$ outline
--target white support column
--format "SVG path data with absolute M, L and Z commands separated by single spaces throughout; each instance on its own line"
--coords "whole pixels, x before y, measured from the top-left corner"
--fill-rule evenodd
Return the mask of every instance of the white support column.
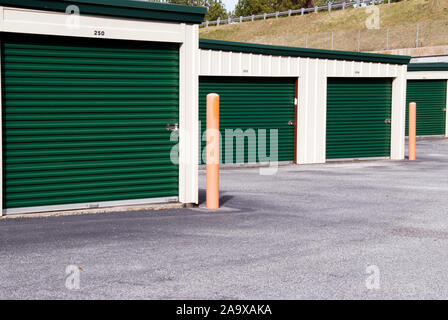
M 297 159 L 299 164 L 321 163 L 325 163 L 326 157 L 326 101 L 327 79 L 325 64 L 317 59 L 306 59 L 305 63 L 301 65 L 300 74 L 300 82 L 298 90 L 298 95 L 299 101 L 298 106 L 298 125 L 297 148 Z
M 179 175 L 179 201 L 183 203 L 198 203 L 198 124 L 198 70 L 199 64 L 198 29 L 198 25 L 184 25 L 185 31 L 185 40 L 180 49 L 180 85 L 179 108 Z
M 391 135 L 391 159 L 396 160 L 403 160 L 405 156 L 405 127 L 406 99 L 406 78 L 407 66 L 403 65 L 398 67 L 399 69 L 397 77 L 393 79 L 392 86 L 392 107 L 391 114 L 392 112 Z

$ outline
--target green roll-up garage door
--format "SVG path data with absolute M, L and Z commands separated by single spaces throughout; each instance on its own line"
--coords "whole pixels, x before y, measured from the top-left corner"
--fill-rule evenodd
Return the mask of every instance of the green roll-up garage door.
M 391 79 L 343 78 L 329 78 L 327 92 L 327 131 L 326 154 L 327 159 L 341 158 L 390 157 L 391 135 L 391 125 L 387 119 L 391 119 L 392 84 Z
M 408 80 L 407 85 L 407 95 L 406 130 L 406 135 L 408 135 L 408 119 L 409 113 L 408 107 L 410 102 L 417 102 L 417 135 L 445 135 L 446 119 L 446 104 L 447 80 Z
M 295 115 L 294 107 L 295 89 L 295 80 L 290 78 L 264 78 L 242 77 L 201 77 L 199 87 L 199 118 L 201 125 L 201 137 L 206 128 L 206 97 L 208 93 L 216 93 L 220 95 L 220 129 L 222 136 L 222 163 L 229 163 L 254 162 L 248 155 L 249 145 L 249 139 L 245 138 L 244 146 L 237 147 L 237 138 L 233 139 L 233 148 L 227 148 L 228 151 L 233 149 L 233 156 L 226 157 L 226 145 L 225 130 L 230 129 L 235 130 L 240 129 L 245 133 L 255 132 L 257 148 L 258 148 L 261 141 L 266 141 L 266 156 L 271 156 L 270 151 L 278 153 L 278 161 L 294 161 L 294 127 L 293 123 Z M 278 129 L 278 147 L 270 146 L 270 129 Z M 205 163 L 205 157 L 202 152 L 206 142 L 201 139 L 200 157 L 201 163 Z M 263 152 L 257 149 L 256 154 L 256 162 L 265 161 Z M 260 129 L 266 129 L 266 138 L 260 141 Z
M 176 197 L 178 193 L 178 167 L 170 162 L 170 150 L 174 142 L 170 142 L 170 134 L 166 129 L 167 123 L 178 123 L 179 46 L 96 40 L 92 42 L 83 40 L 50 38 L 22 38 L 15 35 L 2 37 L 3 129 L 3 162 L 4 208 L 13 208 L 167 197 Z

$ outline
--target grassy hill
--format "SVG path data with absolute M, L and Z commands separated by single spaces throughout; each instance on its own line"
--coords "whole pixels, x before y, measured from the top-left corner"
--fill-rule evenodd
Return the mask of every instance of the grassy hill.
M 367 29 L 366 20 L 372 14 L 366 12 L 365 8 L 340 10 L 329 12 L 325 11 L 302 15 L 262 20 L 210 27 L 200 29 L 200 38 L 282 45 L 345 50 L 358 50 L 358 37 L 360 37 L 360 51 L 370 51 L 387 49 L 416 47 L 417 24 L 419 24 L 418 46 L 448 45 L 448 0 L 410 0 L 396 3 L 379 5 L 380 23 L 379 29 Z

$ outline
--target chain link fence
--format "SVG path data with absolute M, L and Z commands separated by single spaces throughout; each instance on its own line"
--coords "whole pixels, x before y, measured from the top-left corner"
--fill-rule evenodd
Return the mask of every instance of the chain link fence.
M 343 30 L 332 32 L 306 34 L 300 33 L 272 38 L 261 38 L 253 39 L 253 42 L 265 44 L 300 47 L 352 51 L 374 51 L 396 49 L 448 45 L 448 20 L 446 21 L 432 21 L 415 24 L 399 25 L 376 29 Z

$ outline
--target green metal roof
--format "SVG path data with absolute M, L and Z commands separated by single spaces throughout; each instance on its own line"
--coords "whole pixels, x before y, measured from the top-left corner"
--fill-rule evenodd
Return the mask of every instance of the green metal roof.
M 391 55 L 384 54 L 362 53 L 355 52 L 315 49 L 294 47 L 266 45 L 249 43 L 234 42 L 206 39 L 200 39 L 199 46 L 202 49 L 229 51 L 264 54 L 270 55 L 304 57 L 338 60 L 359 61 L 395 64 L 408 64 L 411 57 L 407 56 Z
M 128 0 L 0 0 L 0 5 L 4 6 L 61 12 L 66 12 L 66 8 L 70 5 L 76 5 L 79 9 L 81 14 L 101 16 L 123 17 L 127 18 L 147 20 L 172 21 L 182 23 L 202 23 L 206 12 L 206 8 L 200 7 L 195 7 L 171 4 L 142 1 Z
M 444 62 L 436 62 L 434 63 L 412 63 L 408 64 L 408 71 L 448 71 L 448 63 Z

